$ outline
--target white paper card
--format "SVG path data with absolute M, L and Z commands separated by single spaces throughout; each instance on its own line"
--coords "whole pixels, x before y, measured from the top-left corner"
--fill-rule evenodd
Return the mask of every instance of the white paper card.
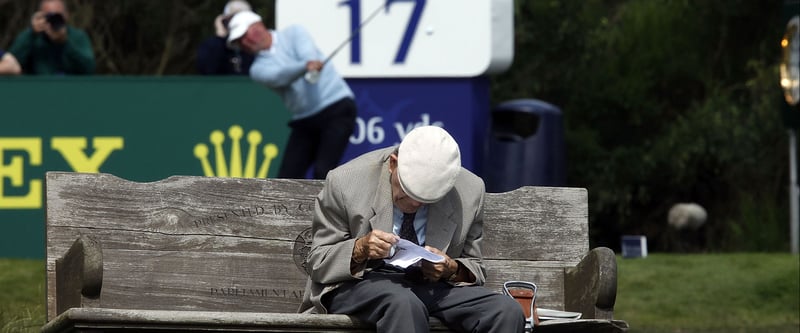
M 441 262 L 445 260 L 443 256 L 435 254 L 416 244 L 404 239 L 400 239 L 394 246 L 394 254 L 391 258 L 384 259 L 386 263 L 403 268 L 406 268 L 423 259 L 434 263 Z

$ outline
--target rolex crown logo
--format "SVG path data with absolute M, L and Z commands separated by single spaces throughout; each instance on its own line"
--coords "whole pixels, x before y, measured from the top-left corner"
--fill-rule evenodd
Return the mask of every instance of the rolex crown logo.
M 247 135 L 248 148 L 246 162 L 243 169 L 243 163 L 241 147 L 241 140 L 244 134 L 242 127 L 238 125 L 232 125 L 227 132 L 231 140 L 230 165 L 226 163 L 223 145 L 225 137 L 221 130 L 215 130 L 210 133 L 210 141 L 214 149 L 214 159 L 216 167 L 216 172 L 212 168 L 208 158 L 209 152 L 209 148 L 206 144 L 202 143 L 197 144 L 194 148 L 194 155 L 201 163 L 205 177 L 235 177 L 258 178 L 266 178 L 268 173 L 271 161 L 278 155 L 278 149 L 276 145 L 272 143 L 264 144 L 262 152 L 264 158 L 256 174 L 257 151 L 262 139 L 261 133 L 257 130 L 251 130 Z

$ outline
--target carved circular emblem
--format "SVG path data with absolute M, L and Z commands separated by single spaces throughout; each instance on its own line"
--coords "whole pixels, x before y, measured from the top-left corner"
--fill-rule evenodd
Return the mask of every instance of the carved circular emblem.
M 311 248 L 312 241 L 313 237 L 312 232 L 312 228 L 310 227 L 301 232 L 297 237 L 294 244 L 293 251 L 293 258 L 296 265 L 304 274 L 308 275 L 307 268 L 307 256 Z

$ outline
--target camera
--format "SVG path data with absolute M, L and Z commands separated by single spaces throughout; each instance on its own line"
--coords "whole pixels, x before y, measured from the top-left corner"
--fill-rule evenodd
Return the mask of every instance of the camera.
M 46 15 L 45 13 L 45 18 L 46 22 L 48 22 L 53 30 L 58 30 L 62 29 L 65 25 L 66 24 L 65 19 L 63 15 L 59 13 L 47 13 Z

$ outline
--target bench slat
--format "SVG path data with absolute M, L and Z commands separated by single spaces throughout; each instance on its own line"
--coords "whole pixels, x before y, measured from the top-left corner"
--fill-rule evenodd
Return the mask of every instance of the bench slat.
M 347 316 L 341 315 L 291 314 L 263 313 L 245 313 L 178 311 L 99 309 L 74 308 L 69 310 L 43 327 L 42 333 L 87 332 L 95 332 L 99 330 L 111 332 L 141 332 L 148 331 L 169 332 L 203 332 L 214 331 L 237 332 L 345 332 L 349 333 L 374 332 L 374 328 Z M 586 320 L 562 321 L 554 320 L 541 322 L 533 331 L 544 333 L 569 333 L 590 331 L 600 333 L 614 333 L 626 330 L 629 326 L 624 321 L 584 319 Z M 435 318 L 430 318 L 431 332 L 451 332 Z
M 164 310 L 200 310 L 278 312 L 288 313 L 296 311 L 301 302 L 307 276 L 286 259 L 288 255 L 174 251 L 132 250 L 104 250 L 104 258 L 115 258 L 105 262 L 100 306 L 112 308 L 149 309 L 154 303 Z M 542 307 L 563 309 L 564 299 L 564 278 L 563 263 L 498 260 L 485 260 L 489 273 L 486 286 L 497 292 L 502 291 L 502 282 L 523 277 L 530 281 L 535 281 L 541 290 L 538 299 Z M 273 267 L 288 267 L 282 270 L 270 269 Z
M 576 264 L 588 252 L 588 198 L 587 191 L 580 188 L 524 187 L 513 191 L 502 193 L 488 193 L 484 208 L 485 222 L 485 236 L 484 257 L 494 259 L 511 259 L 545 261 L 562 261 Z

